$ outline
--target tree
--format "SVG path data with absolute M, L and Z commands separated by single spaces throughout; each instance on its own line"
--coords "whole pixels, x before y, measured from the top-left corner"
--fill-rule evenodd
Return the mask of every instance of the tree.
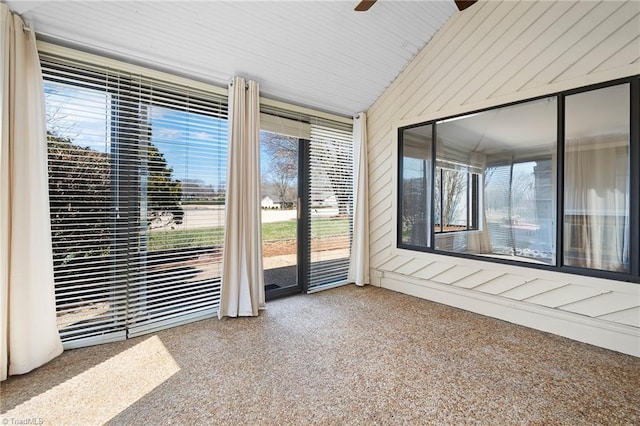
M 261 137 L 263 148 L 269 156 L 269 164 L 264 172 L 263 181 L 275 189 L 275 196 L 284 204 L 293 204 L 297 193 L 296 187 L 298 171 L 298 138 L 266 132 Z M 322 157 L 323 168 L 317 175 L 313 175 L 315 170 L 311 169 L 312 179 L 317 178 L 321 182 L 319 186 L 327 186 L 327 191 L 332 191 L 335 196 L 338 205 L 339 215 L 344 216 L 349 216 L 349 207 L 352 202 L 352 165 L 348 157 L 341 155 L 347 147 L 328 137 L 316 144 L 312 144 L 313 158 Z
M 172 179 L 173 169 L 168 166 L 163 154 L 158 149 L 155 145 L 149 143 L 147 151 L 148 177 L 147 202 L 147 223 L 153 228 L 169 226 L 173 223 L 180 225 L 183 219 L 184 213 L 180 205 L 182 194 L 181 181 Z
M 430 213 L 427 209 L 427 194 L 426 179 L 421 177 L 417 178 L 403 179 L 402 184 L 403 185 L 402 216 L 403 240 L 415 245 L 423 246 L 427 244 L 429 231 L 427 225 L 429 221 Z
M 68 94 L 66 95 L 64 89 L 61 89 L 61 85 L 49 81 L 45 81 L 44 86 L 44 91 L 46 100 L 45 105 L 45 112 L 48 134 L 58 136 L 65 135 L 66 138 L 72 139 L 79 136 L 78 123 L 68 115 L 69 111 L 65 106 L 73 100 Z
M 117 219 L 115 205 L 117 200 L 113 188 L 113 166 L 108 154 L 75 144 L 70 138 L 60 137 L 48 131 L 48 154 L 50 206 L 54 263 L 58 266 L 89 257 L 106 255 L 110 252 L 114 237 L 114 225 Z M 154 145 L 150 144 L 147 154 L 148 171 L 147 188 L 147 223 L 151 224 L 162 219 L 162 225 L 182 223 L 183 212 L 180 206 L 181 192 L 181 182 L 172 178 L 173 169 L 167 166 L 165 158 Z
M 338 206 L 338 214 L 344 217 L 348 217 L 350 213 L 349 209 L 352 203 L 352 191 L 353 165 L 349 155 L 345 155 L 345 150 L 351 149 L 348 145 L 335 140 L 331 138 L 325 138 L 318 143 L 312 145 L 312 156 L 322 158 L 323 168 L 322 172 L 326 177 L 336 199 Z
M 107 156 L 103 153 L 73 144 L 70 139 L 55 136 L 49 133 L 48 154 L 50 209 L 54 263 L 55 267 L 69 263 L 78 258 L 97 256 L 108 253 L 111 242 L 111 229 L 109 225 L 111 206 L 113 202 L 111 195 L 111 170 Z
M 211 201 L 219 195 L 211 184 L 207 184 L 201 179 L 192 179 L 188 178 L 181 181 L 182 197 L 183 201 L 187 202 L 196 201 Z
M 352 174 L 352 165 L 347 163 L 344 159 L 340 158 L 334 152 L 335 163 L 335 169 L 330 171 L 327 173 L 338 204 L 339 215 L 344 217 L 349 216 L 349 208 L 352 203 L 352 186 L 351 181 L 353 177 Z
M 442 198 L 442 208 L 441 217 L 443 230 L 447 230 L 447 226 L 455 225 L 456 218 L 458 217 L 460 207 L 466 205 L 464 202 L 467 191 L 467 173 L 453 170 L 436 168 L 436 176 L 434 200 L 437 212 L 439 211 Z M 437 216 L 436 221 L 441 220 Z
M 261 143 L 269 159 L 263 179 L 270 186 L 274 189 L 275 195 L 283 205 L 293 205 L 297 195 L 296 189 L 298 172 L 298 138 L 268 132 L 264 132 L 261 137 Z

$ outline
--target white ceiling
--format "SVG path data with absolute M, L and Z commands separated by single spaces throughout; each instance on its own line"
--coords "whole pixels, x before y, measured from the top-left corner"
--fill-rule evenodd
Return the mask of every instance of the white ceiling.
M 368 109 L 378 97 L 441 26 L 457 10 L 453 0 L 429 1 L 406 1 L 380 0 L 367 12 L 352 11 L 359 0 L 321 1 L 89 1 L 80 2 L 7 0 L 7 5 L 33 25 L 40 38 L 168 72 L 223 86 L 236 74 L 258 81 L 264 96 L 343 115 L 351 115 Z

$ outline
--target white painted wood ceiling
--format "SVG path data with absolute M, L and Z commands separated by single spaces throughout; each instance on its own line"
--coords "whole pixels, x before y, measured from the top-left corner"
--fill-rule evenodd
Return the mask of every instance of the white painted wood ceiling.
M 352 11 L 359 0 L 319 1 L 88 1 L 81 2 L 8 0 L 9 7 L 34 26 L 39 38 L 179 75 L 223 86 L 236 74 L 258 81 L 264 96 L 343 115 L 351 115 L 369 108 L 377 98 L 452 14 L 458 13 L 453 0 L 429 1 L 406 1 L 380 0 L 367 12 Z

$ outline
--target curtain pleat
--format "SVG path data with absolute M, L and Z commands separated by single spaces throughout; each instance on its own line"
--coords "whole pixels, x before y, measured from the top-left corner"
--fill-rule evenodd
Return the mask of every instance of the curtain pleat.
M 258 310 L 265 306 L 264 280 L 262 258 L 261 220 L 260 199 L 260 166 L 259 137 L 260 125 L 259 102 L 259 88 L 256 82 L 250 81 L 247 86 L 243 78 L 235 77 L 229 89 L 229 153 L 227 179 L 227 196 L 225 213 L 225 235 L 220 307 L 218 313 L 218 317 L 257 316 Z
M 368 192 L 367 140 L 366 115 L 363 111 L 355 117 L 353 127 L 354 149 L 354 206 L 353 229 L 353 238 L 349 266 L 348 281 L 361 286 L 370 283 L 369 270 L 369 223 Z
M 11 13 L 6 5 L 0 4 L 2 43 L 0 47 L 2 76 L 1 107 L 0 190 L 0 336 L 1 380 L 6 379 L 7 375 L 23 374 L 40 366 L 62 353 L 62 346 L 56 324 L 53 265 L 49 208 L 46 126 L 43 84 L 34 31 L 24 32 L 22 18 Z

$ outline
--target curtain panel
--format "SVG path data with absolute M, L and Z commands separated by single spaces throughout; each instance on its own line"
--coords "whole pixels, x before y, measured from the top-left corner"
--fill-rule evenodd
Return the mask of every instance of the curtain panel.
M 487 205 L 481 201 L 479 204 L 482 206 L 482 212 L 480 212 L 480 223 L 477 231 L 471 232 L 468 233 L 468 249 L 475 253 L 484 254 L 492 252 L 489 230 L 487 219 Z M 482 200 L 486 199 L 485 188 L 486 173 L 487 169 L 486 160 L 486 155 L 477 152 L 475 153 L 471 153 L 469 163 L 475 167 L 482 176 Z
M 354 180 L 353 189 L 354 193 L 353 234 L 348 276 L 348 281 L 361 286 L 370 283 L 369 258 L 369 219 L 368 196 L 368 175 L 366 114 L 362 112 L 355 117 L 353 125 L 354 151 Z
M 573 266 L 616 271 L 626 271 L 630 265 L 629 253 L 630 218 L 628 213 L 630 200 L 629 178 L 630 174 L 628 141 L 625 134 L 617 137 L 593 137 L 566 141 L 565 169 L 565 263 Z
M 47 166 L 47 145 L 43 84 L 34 31 L 23 31 L 24 23 L 20 17 L 11 13 L 5 4 L 0 4 L 0 29 L 1 33 L 0 58 L 2 71 L 1 109 L 0 190 L 0 244 L 0 372 L 2 381 L 11 375 L 27 373 L 62 353 L 62 346 L 56 324 L 53 265 L 50 224 Z
M 246 83 L 243 77 L 235 77 L 229 88 L 229 149 L 227 179 L 227 196 L 225 212 L 225 233 L 220 307 L 218 313 L 218 317 L 258 316 L 258 309 L 265 307 L 265 297 L 262 255 L 260 192 L 260 158 L 259 143 L 260 121 L 258 84 L 252 80 Z

